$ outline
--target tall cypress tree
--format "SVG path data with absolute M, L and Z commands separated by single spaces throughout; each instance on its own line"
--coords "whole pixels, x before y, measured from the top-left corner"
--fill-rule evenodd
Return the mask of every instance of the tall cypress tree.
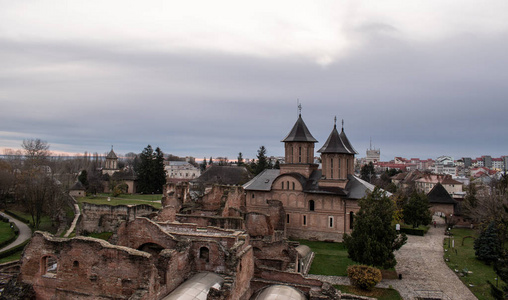
M 429 225 L 432 221 L 432 215 L 430 209 L 429 210 L 430 205 L 427 197 L 425 194 L 414 191 L 411 195 L 408 200 L 403 207 L 403 214 L 404 222 L 407 224 L 413 225 L 414 228 L 416 228 L 420 225 Z

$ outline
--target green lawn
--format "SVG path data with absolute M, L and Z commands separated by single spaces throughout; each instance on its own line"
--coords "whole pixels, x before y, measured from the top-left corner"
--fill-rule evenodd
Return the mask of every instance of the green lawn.
M 42 215 L 40 224 L 38 230 L 42 231 L 46 231 L 52 233 L 52 234 L 56 233 L 57 228 L 52 225 L 54 225 L 50 217 L 48 216 L 43 216 Z M 11 209 L 12 212 L 21 217 L 25 218 L 25 219 L 30 221 L 30 225 L 32 222 L 32 218 L 30 214 L 22 212 L 22 211 Z
M 21 258 L 21 254 L 23 250 L 24 249 L 20 249 L 19 251 L 11 255 L 0 259 L 0 264 L 2 263 L 9 262 L 13 261 L 18 260 Z
M 160 197 L 156 200 L 151 200 L 136 198 L 132 198 L 138 196 L 148 197 L 148 195 L 122 195 L 122 197 L 112 197 L 105 194 L 106 195 L 101 195 L 94 197 L 93 196 L 82 198 L 78 198 L 78 203 L 82 203 L 84 202 L 101 205 L 109 205 L 113 206 L 122 205 L 133 205 L 146 204 L 151 205 L 159 209 L 163 206 L 158 202 L 152 202 L 154 201 L 161 200 Z M 111 199 L 108 202 L 108 196 Z M 124 196 L 133 196 L 131 197 L 123 197 Z M 161 196 L 159 195 L 153 195 L 156 196 Z M 152 197 L 152 195 L 149 196 Z
M 112 197 L 110 194 L 102 193 L 103 194 L 99 194 L 96 196 L 93 195 L 85 197 L 86 199 L 103 198 L 111 197 L 113 200 L 113 198 L 126 199 L 136 200 L 153 201 L 160 201 L 162 198 L 162 194 L 123 194 L 116 197 Z
M 375 288 L 371 291 L 362 290 L 352 286 L 340 285 L 335 285 L 334 287 L 345 293 L 353 294 L 361 296 L 365 296 L 375 298 L 379 300 L 401 300 L 403 299 L 400 295 L 397 290 L 393 289 L 379 288 Z
M 466 269 L 472 273 L 459 278 L 466 284 L 479 300 L 488 299 L 494 299 L 490 294 L 490 287 L 486 281 L 488 280 L 494 283 L 497 276 L 494 271 L 492 266 L 485 265 L 484 263 L 476 259 L 473 245 L 475 240 L 471 238 L 466 238 L 464 241 L 464 245 L 462 245 L 463 238 L 469 236 L 477 237 L 476 231 L 470 229 L 458 228 L 454 228 L 452 231 L 455 244 L 454 248 L 449 249 L 449 244 L 451 244 L 448 238 L 445 238 L 444 244 L 445 254 L 445 260 L 448 259 L 447 263 L 451 270 L 462 272 Z M 505 283 L 499 282 L 500 286 Z
M 0 222 L 0 243 L 2 243 L 11 239 L 15 236 L 14 232 L 11 228 L 9 223 L 4 222 Z
M 344 243 L 319 242 L 317 241 L 299 240 L 300 244 L 309 246 L 315 254 L 313 262 L 309 272 L 311 274 L 338 276 L 347 276 L 347 266 L 356 264 L 355 262 L 348 258 L 347 250 L 343 244 Z

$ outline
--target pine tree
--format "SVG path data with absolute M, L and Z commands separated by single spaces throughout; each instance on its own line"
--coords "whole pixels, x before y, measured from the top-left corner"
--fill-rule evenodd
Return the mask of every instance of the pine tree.
M 164 165 L 164 154 L 159 147 L 157 147 L 154 154 L 154 158 L 152 163 L 153 181 L 152 188 L 152 192 L 158 193 L 162 193 L 163 187 L 166 183 L 166 173 Z
M 375 177 L 375 171 L 374 166 L 372 162 L 369 162 L 369 164 L 367 164 L 361 167 L 360 175 L 361 179 L 366 181 L 371 183 L 372 177 Z
M 201 172 L 204 172 L 202 171 L 206 170 L 207 164 L 206 156 L 203 160 L 203 161 L 200 165 Z
M 82 170 L 79 176 L 78 177 L 78 181 L 88 190 L 89 185 L 88 178 L 88 174 L 86 170 Z
M 502 249 L 502 245 L 500 240 L 498 234 L 494 221 L 492 221 L 485 230 L 481 232 L 479 237 L 475 240 L 474 245 L 475 255 L 478 260 L 484 261 L 488 265 L 492 263 L 497 261 L 501 254 Z
M 429 210 L 430 205 L 427 197 L 424 193 L 419 193 L 415 191 L 411 195 L 407 201 L 403 206 L 403 216 L 405 224 L 413 225 L 413 228 L 416 228 L 420 225 L 429 225 L 432 221 L 432 215 L 430 209 Z
M 344 235 L 344 242 L 348 250 L 349 257 L 353 260 L 362 264 L 386 268 L 390 268 L 396 266 L 396 260 L 393 252 L 399 249 L 406 242 L 407 238 L 404 234 L 399 235 L 391 224 L 393 215 L 395 208 L 393 201 L 387 197 L 384 191 L 376 187 L 373 191 L 363 198 L 359 200 L 360 209 L 358 213 L 355 217 L 354 225 L 354 229 L 351 235 Z
M 237 160 L 237 164 L 238 166 L 242 166 L 244 164 L 244 160 L 243 157 L 242 152 L 239 152 Z
M 153 154 L 153 148 L 149 144 L 142 152 L 139 156 L 140 161 L 137 167 L 138 191 L 142 193 L 152 193 L 152 188 L 151 184 L 153 180 L 152 167 L 152 163 L 154 159 Z
M 261 146 L 258 151 L 257 157 L 258 161 L 257 163 L 254 172 L 256 176 L 258 174 L 269 167 L 268 161 L 266 155 L 266 148 L 263 146 Z

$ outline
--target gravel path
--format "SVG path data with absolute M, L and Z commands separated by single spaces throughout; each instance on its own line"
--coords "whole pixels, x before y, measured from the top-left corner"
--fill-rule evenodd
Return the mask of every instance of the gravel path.
M 384 280 L 376 286 L 386 288 L 391 286 L 398 291 L 404 299 L 409 300 L 419 296 L 433 297 L 437 299 L 464 300 L 470 300 L 477 299 L 468 288 L 464 285 L 453 271 L 448 268 L 443 259 L 444 254 L 443 245 L 445 227 L 444 220 L 438 217 L 433 217 L 438 224 L 437 228 L 432 227 L 424 237 L 414 236 L 408 236 L 408 241 L 400 250 L 395 253 L 398 264 L 396 268 L 397 273 L 402 274 L 402 280 Z M 307 275 L 310 277 L 334 284 L 338 284 L 349 285 L 349 279 L 344 277 L 313 275 Z

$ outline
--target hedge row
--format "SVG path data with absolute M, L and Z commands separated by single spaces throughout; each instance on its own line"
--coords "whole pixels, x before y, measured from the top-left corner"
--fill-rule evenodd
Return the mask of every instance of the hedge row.
M 13 231 L 14 235 L 10 239 L 6 240 L 5 241 L 0 243 L 0 249 L 8 245 L 16 240 L 19 234 L 19 230 L 17 226 L 14 223 L 10 222 L 10 223 L 12 226 Z
M 0 259 L 10 256 L 14 254 L 23 250 L 26 245 L 27 245 L 30 240 L 30 239 L 23 243 L 5 251 L 0 253 Z
M 7 210 L 4 211 L 4 212 L 9 215 L 23 222 L 23 223 L 30 224 L 30 221 L 16 214 L 11 211 Z
M 428 230 L 416 228 L 407 228 L 401 227 L 400 231 L 409 235 L 411 235 L 424 236 L 424 235 L 427 231 Z

